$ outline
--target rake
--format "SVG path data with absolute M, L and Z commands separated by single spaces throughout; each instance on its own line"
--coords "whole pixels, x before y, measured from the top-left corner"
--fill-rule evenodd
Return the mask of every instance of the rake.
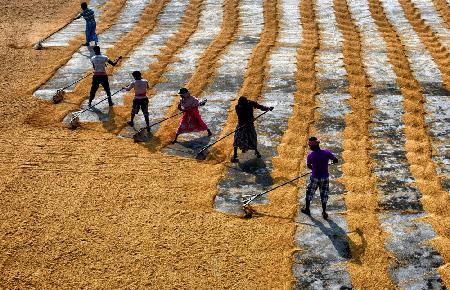
M 58 89 L 52 98 L 53 103 L 57 104 L 63 100 L 66 93 L 65 94 L 65 90 L 74 85 L 78 83 L 89 76 L 93 74 L 92 70 L 91 72 L 90 72 L 81 78 L 62 88 Z M 123 58 L 121 56 L 114 60 L 114 62 L 115 62 Z
M 149 136 L 145 134 L 146 127 L 139 129 L 136 134 L 133 135 L 134 142 L 145 142 L 142 140 L 146 140 Z M 183 113 L 182 111 L 178 113 L 163 119 L 155 123 L 151 124 L 148 128 L 151 128 L 165 121 L 175 117 Z
M 36 50 L 42 50 L 44 47 L 42 43 L 52 36 L 60 31 L 66 27 L 74 21 L 72 20 L 61 27 L 57 30 L 53 32 L 49 35 L 42 39 L 41 39 L 33 45 L 33 48 Z
M 72 113 L 72 117 L 69 122 L 69 128 L 71 129 L 75 129 L 80 125 L 79 118 L 80 115 L 94 107 L 99 104 L 108 99 L 108 97 L 107 97 L 105 98 L 104 98 L 98 102 L 91 106 L 89 106 L 85 109 L 81 111 L 76 114 Z M 111 97 L 115 95 L 125 89 L 126 89 L 126 87 L 122 87 L 122 88 L 114 92 L 111 96 Z
M 197 153 L 196 159 L 204 160 L 206 157 L 207 153 L 207 149 L 211 147 L 217 143 L 223 140 L 231 135 L 236 132 L 251 124 L 251 121 L 240 126 L 233 131 L 227 134 L 221 138 L 212 143 L 205 146 Z M 269 112 L 270 111 L 265 111 L 257 116 L 252 120 L 254 121 L 259 118 L 265 114 Z
M 147 128 L 148 127 L 144 127 L 144 128 L 139 129 L 136 134 L 133 135 L 133 138 L 135 142 L 144 142 L 141 140 L 145 140 L 149 137 L 146 135 L 145 136 L 145 131 Z M 181 111 L 177 113 L 161 120 L 155 123 L 151 124 L 148 128 L 152 128 L 152 127 L 177 116 L 181 115 L 184 112 L 182 111 Z M 195 106 L 197 107 L 202 106 L 207 103 L 207 98 L 199 103 L 199 106 Z
M 243 200 L 243 203 L 242 208 L 245 213 L 244 218 L 251 218 L 253 213 L 253 211 L 250 206 L 250 203 L 257 198 L 277 189 L 295 181 L 301 178 L 310 174 L 311 174 L 311 172 L 307 172 L 295 178 L 285 182 L 266 191 L 251 196 Z
M 78 83 L 89 76 L 93 74 L 93 72 L 90 72 L 90 73 L 66 86 L 57 90 L 55 94 L 52 96 L 52 100 L 54 104 L 56 104 L 60 102 L 64 99 L 66 92 L 65 94 L 65 90 L 74 85 Z

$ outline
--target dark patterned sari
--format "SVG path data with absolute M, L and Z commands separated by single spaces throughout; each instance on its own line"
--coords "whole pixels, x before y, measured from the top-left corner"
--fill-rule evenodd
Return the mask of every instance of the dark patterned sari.
M 238 148 L 244 152 L 248 150 L 253 150 L 257 149 L 257 136 L 254 124 L 254 119 L 253 112 L 255 108 L 265 111 L 269 110 L 269 108 L 261 105 L 254 101 L 249 101 L 245 104 L 239 104 L 235 107 L 238 118 L 237 131 L 235 132 L 233 146 Z

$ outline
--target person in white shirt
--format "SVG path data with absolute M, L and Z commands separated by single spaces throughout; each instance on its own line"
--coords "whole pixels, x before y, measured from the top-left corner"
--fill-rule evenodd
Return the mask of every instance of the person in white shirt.
M 92 81 L 92 85 L 90 91 L 89 104 L 90 107 L 93 100 L 98 89 L 100 84 L 101 84 L 105 91 L 108 97 L 109 106 L 113 106 L 114 104 L 112 101 L 110 89 L 109 85 L 108 76 L 106 72 L 106 67 L 107 63 L 112 64 L 110 65 L 115 66 L 122 57 L 120 57 L 114 62 L 110 60 L 107 56 L 101 54 L 99 46 L 94 46 L 93 49 L 95 55 L 90 59 L 94 69 L 94 73 Z
M 147 80 L 143 79 L 140 71 L 133 71 L 132 75 L 135 80 L 126 88 L 127 92 L 134 88 L 135 94 L 133 101 L 132 109 L 131 114 L 131 121 L 128 121 L 127 124 L 133 127 L 134 125 L 134 116 L 138 113 L 140 109 L 142 110 L 147 127 L 147 131 L 150 132 L 149 115 L 148 108 L 149 100 L 147 96 L 147 90 L 149 87 Z

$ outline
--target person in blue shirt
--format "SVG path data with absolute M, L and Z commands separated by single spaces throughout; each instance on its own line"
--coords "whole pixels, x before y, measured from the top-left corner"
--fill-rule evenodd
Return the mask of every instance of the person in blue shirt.
M 91 41 L 94 41 L 96 47 L 98 44 L 98 38 L 96 32 L 96 24 L 94 12 L 92 9 L 88 8 L 87 2 L 83 2 L 82 4 L 81 2 L 81 6 L 82 12 L 74 19 L 78 19 L 82 17 L 85 19 L 86 23 L 85 36 L 86 34 L 86 43 L 84 43 L 85 46 L 89 46 Z
M 329 160 L 332 160 L 334 164 L 338 163 L 338 160 L 332 152 L 328 150 L 324 150 L 320 148 L 320 141 L 315 137 L 309 137 L 308 144 L 312 152 L 307 156 L 307 167 L 311 170 L 311 174 L 309 182 L 307 188 L 305 202 L 306 200 L 305 208 L 301 209 L 301 212 L 307 215 L 310 215 L 310 204 L 314 196 L 315 191 L 319 188 L 320 192 L 320 196 L 323 210 L 322 215 L 324 219 L 328 219 L 328 214 L 326 212 L 326 207 L 328 199 L 329 189 L 329 178 L 328 165 Z

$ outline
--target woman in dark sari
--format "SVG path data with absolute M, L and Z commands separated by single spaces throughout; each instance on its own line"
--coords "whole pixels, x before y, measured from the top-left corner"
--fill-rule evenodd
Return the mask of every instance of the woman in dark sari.
M 238 118 L 237 131 L 235 132 L 233 145 L 234 147 L 234 153 L 231 162 L 238 162 L 237 149 L 239 148 L 242 152 L 246 152 L 248 150 L 255 150 L 255 154 L 258 158 L 262 157 L 257 148 L 257 136 L 254 124 L 254 119 L 253 112 L 255 108 L 260 110 L 265 111 L 273 110 L 273 107 L 268 107 L 261 105 L 254 101 L 249 100 L 245 97 L 241 96 L 238 101 L 238 103 L 235 108 Z

